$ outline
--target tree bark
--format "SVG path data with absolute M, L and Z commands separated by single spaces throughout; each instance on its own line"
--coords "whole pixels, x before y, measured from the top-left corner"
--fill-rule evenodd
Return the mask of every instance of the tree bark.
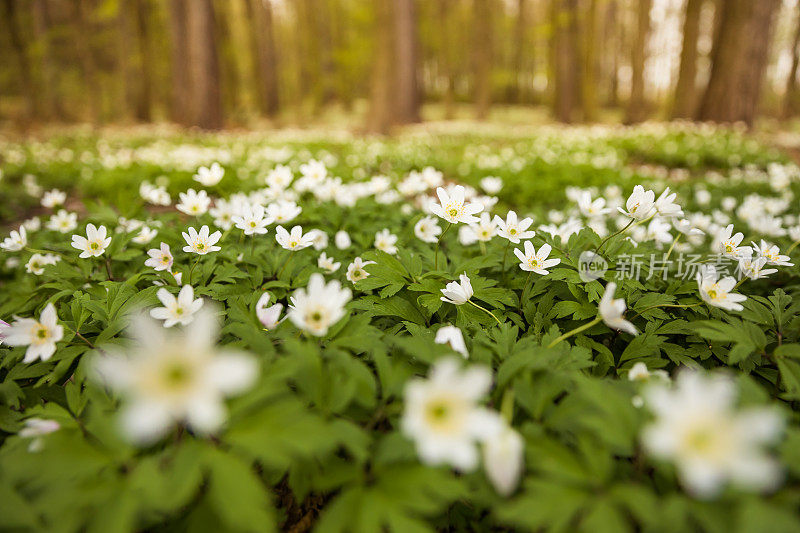
M 696 76 L 697 78 L 698 42 L 700 30 L 700 16 L 704 0 L 687 0 L 683 28 L 683 38 L 678 79 L 676 87 L 672 113 L 672 119 L 694 117 L 697 97 Z
M 417 59 L 418 51 L 415 0 L 394 0 L 395 42 L 396 88 L 397 93 L 396 108 L 396 120 L 403 124 L 416 122 L 420 120 L 420 106 L 419 89 L 417 79 Z
M 652 0 L 638 0 L 636 36 L 631 52 L 631 69 L 632 73 L 631 88 L 625 122 L 629 124 L 644 121 L 647 112 L 644 91 L 644 72 L 650 26 L 650 12 L 652 5 Z
M 138 84 L 139 88 L 136 109 L 136 118 L 141 121 L 148 122 L 152 119 L 152 111 L 153 99 L 152 94 L 153 66 L 153 57 L 151 45 L 150 26 L 150 0 L 134 0 L 137 41 L 139 52 L 139 71 Z
M 492 17 L 490 0 L 473 0 L 474 24 L 474 33 L 473 68 L 475 113 L 478 120 L 483 120 L 487 118 L 491 101 L 491 73 L 492 51 Z
M 452 44 L 452 29 L 449 23 L 450 0 L 439 0 L 437 14 L 440 31 L 441 46 L 440 55 L 440 71 L 445 80 L 445 87 L 443 95 L 443 102 L 445 119 L 449 120 L 453 118 L 454 112 L 455 88 L 455 80 L 453 63 L 451 55 L 453 47 Z
M 792 64 L 787 79 L 786 87 L 783 104 L 782 115 L 786 119 L 794 115 L 797 110 L 797 73 L 800 62 L 800 9 L 797 9 L 797 15 L 795 31 L 792 43 Z
M 41 115 L 45 120 L 64 119 L 65 114 L 58 96 L 58 72 L 53 60 L 51 45 L 50 29 L 52 24 L 47 0 L 34 0 L 33 5 L 33 19 L 34 37 L 36 41 L 36 52 L 35 57 L 39 65 L 40 75 L 40 81 L 37 85 L 41 94 Z
M 220 85 L 220 72 L 215 33 L 216 27 L 212 0 L 191 0 L 186 3 L 186 17 L 189 84 L 188 104 L 189 102 L 188 124 L 205 129 L 220 129 L 223 125 L 223 118 Z
M 370 132 L 384 134 L 388 134 L 394 122 L 392 99 L 393 74 L 394 40 L 392 34 L 392 0 L 375 0 L 374 5 L 376 10 L 375 39 L 370 107 L 367 120 L 367 128 Z
M 697 115 L 698 119 L 724 123 L 741 121 L 749 126 L 753 125 L 761 93 L 771 39 L 774 14 L 778 6 L 778 0 L 761 0 L 754 2 L 747 0 L 729 0 L 720 4 L 722 8 L 719 14 L 719 26 L 713 52 L 711 74 Z
M 36 97 L 38 93 L 35 87 L 32 73 L 31 64 L 26 44 L 23 40 L 18 13 L 18 3 L 14 0 L 4 0 L 3 4 L 7 25 L 7 30 L 17 63 L 17 76 L 19 93 L 25 103 L 24 115 L 26 122 L 40 115 L 39 105 Z
M 252 24 L 255 50 L 254 49 L 256 79 L 258 85 L 259 107 L 264 115 L 268 117 L 274 117 L 277 113 L 280 106 L 277 75 L 277 53 L 275 43 L 271 0 L 249 0 L 247 5 Z
M 576 109 L 579 102 L 580 86 L 579 67 L 575 45 L 578 31 L 577 24 L 577 0 L 553 0 L 551 4 L 551 21 L 553 28 L 553 66 L 554 88 L 554 111 L 556 119 L 565 123 L 570 123 L 576 120 Z
M 187 11 L 186 2 L 194 0 L 169 0 L 169 16 L 171 75 L 171 98 L 170 115 L 172 120 L 180 124 L 189 125 L 190 121 L 190 106 L 188 101 L 190 89 L 188 45 Z
M 597 88 L 595 83 L 597 66 L 595 50 L 597 49 L 598 45 L 596 38 L 597 32 L 597 0 L 588 0 L 589 4 L 585 15 L 582 34 L 583 64 L 581 86 L 583 121 L 592 122 L 597 120 Z
M 527 5 L 526 0 L 517 0 L 517 17 L 514 24 L 513 41 L 513 51 L 512 68 L 514 75 L 512 86 L 511 100 L 520 105 L 524 99 L 525 88 L 523 85 L 525 77 L 525 59 L 528 52 L 526 33 L 528 24 L 527 15 Z

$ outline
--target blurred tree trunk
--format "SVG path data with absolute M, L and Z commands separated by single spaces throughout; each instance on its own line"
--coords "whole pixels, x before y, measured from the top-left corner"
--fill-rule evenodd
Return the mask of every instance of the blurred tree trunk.
M 101 120 L 101 98 L 100 87 L 98 83 L 97 68 L 92 48 L 89 39 L 93 34 L 91 23 L 88 19 L 87 11 L 92 9 L 94 3 L 81 0 L 73 0 L 72 14 L 74 27 L 74 42 L 82 70 L 85 92 L 84 101 L 88 99 L 90 118 L 90 122 L 97 125 Z
M 597 64 L 595 51 L 598 47 L 597 37 L 597 0 L 589 0 L 585 15 L 582 34 L 583 66 L 581 81 L 582 104 L 583 120 L 588 122 L 597 121 L 597 97 L 596 76 Z
M 443 97 L 444 113 L 445 119 L 449 120 L 453 118 L 454 112 L 455 88 L 455 80 L 453 63 L 451 55 L 452 53 L 452 28 L 449 22 L 450 0 L 439 0 L 437 13 L 440 31 L 441 47 L 440 68 L 441 74 L 445 80 L 445 87 Z
M 419 88 L 417 78 L 417 59 L 418 51 L 415 0 L 395 0 L 394 4 L 395 40 L 395 60 L 397 77 L 396 84 L 396 120 L 400 123 L 411 123 L 420 121 L 420 105 Z
M 798 98 L 797 91 L 797 73 L 800 62 L 800 8 L 797 8 L 797 14 L 795 31 L 792 43 L 792 61 L 790 70 L 787 79 L 782 112 L 783 118 L 788 118 L 794 115 L 797 110 L 797 102 Z
M 188 60 L 188 82 L 188 124 L 205 129 L 220 129 L 223 125 L 223 118 L 220 85 L 220 73 L 217 46 L 215 16 L 212 0 L 191 0 L 186 3 L 187 56 Z
M 683 28 L 683 38 L 678 79 L 676 87 L 672 113 L 672 118 L 690 118 L 694 115 L 697 96 L 696 81 L 698 52 L 697 48 L 700 29 L 700 16 L 704 0 L 687 0 Z
M 392 0 L 375 0 L 374 5 L 376 10 L 375 23 L 375 40 L 370 107 L 367 120 L 367 129 L 373 133 L 387 134 L 394 123 L 394 111 L 392 103 L 393 85 L 393 76 L 394 40 L 392 34 Z
M 513 54 L 512 65 L 512 69 L 514 76 L 512 87 L 511 101 L 519 104 L 523 103 L 525 90 L 524 84 L 525 76 L 526 53 L 529 49 L 526 45 L 526 33 L 528 22 L 526 9 L 527 7 L 526 0 L 517 0 L 517 15 L 514 26 L 512 45 Z
M 152 67 L 153 59 L 150 45 L 149 14 L 148 0 L 119 0 L 118 9 L 119 57 L 119 67 L 123 84 L 123 104 L 124 114 L 131 110 L 136 121 L 149 122 L 152 117 L 151 113 L 152 103 Z
M 552 0 L 551 7 L 551 22 L 553 30 L 553 50 L 554 110 L 556 119 L 562 122 L 570 123 L 576 120 L 575 112 L 579 102 L 580 87 L 578 52 L 575 46 L 578 32 L 577 23 L 577 0 Z
M 117 16 L 118 47 L 118 62 L 119 80 L 121 84 L 120 91 L 120 118 L 130 119 L 131 110 L 135 110 L 137 98 L 136 89 L 138 84 L 134 66 L 132 17 L 130 6 L 131 0 L 119 0 Z
M 279 101 L 277 71 L 278 66 L 277 61 L 271 0 L 247 0 L 248 13 L 251 20 L 254 45 L 255 70 L 258 87 L 259 107 L 262 113 L 269 117 L 274 117 L 279 109 Z
M 8 36 L 13 49 L 17 65 L 16 79 L 20 95 L 25 102 L 24 117 L 26 121 L 32 120 L 40 115 L 40 108 L 37 99 L 38 92 L 35 87 L 27 45 L 23 40 L 20 17 L 18 15 L 18 3 L 14 0 L 3 0 L 3 5 Z
M 636 36 L 631 51 L 631 70 L 632 74 L 630 95 L 626 115 L 625 122 L 629 124 L 643 121 L 647 113 L 647 106 L 644 93 L 644 71 L 650 26 L 650 12 L 652 5 L 652 0 L 638 0 L 637 15 Z
M 135 15 L 140 62 L 139 67 L 139 96 L 136 111 L 136 118 L 147 123 L 152 120 L 153 95 L 153 67 L 154 61 L 151 44 L 151 32 L 150 23 L 151 11 L 150 0 L 135 0 Z
M 52 55 L 50 29 L 52 24 L 47 0 L 33 0 L 33 19 L 34 37 L 36 41 L 36 51 L 35 56 L 39 65 L 40 73 L 40 83 L 37 84 L 41 95 L 41 115 L 45 120 L 64 119 L 65 114 L 58 97 L 58 84 L 57 69 L 54 64 Z
M 492 9 L 489 0 L 473 0 L 474 26 L 473 68 L 475 113 L 478 120 L 483 120 L 487 118 L 491 101 L 491 74 L 492 52 Z
M 169 15 L 171 75 L 172 84 L 170 114 L 172 120 L 180 124 L 188 125 L 190 121 L 190 104 L 188 100 L 190 88 L 188 46 L 187 9 L 186 4 L 188 0 L 169 0 Z
M 332 15 L 330 6 L 328 0 L 316 0 L 314 8 L 316 28 L 315 33 L 319 43 L 318 47 L 320 62 L 320 75 L 318 82 L 320 85 L 320 91 L 319 104 L 326 105 L 332 102 L 336 97 L 336 70 L 333 55 L 334 46 L 331 26 L 332 22 Z M 410 2 L 414 0 L 399 0 L 402 2 Z
M 618 11 L 617 0 L 609 0 L 606 7 L 605 18 L 604 42 L 611 52 L 608 55 L 608 70 L 607 74 L 608 82 L 608 86 L 607 105 L 611 107 L 617 107 L 619 103 L 618 71 L 619 67 L 619 54 L 624 42 L 623 33 L 624 27 L 617 22 Z
M 779 0 L 761 0 L 754 2 L 747 0 L 729 0 L 722 3 L 716 40 L 713 51 L 711 73 L 697 116 L 701 120 L 720 122 L 733 122 L 742 121 L 751 127 L 755 119 L 768 57 L 768 51 L 771 40 L 773 16 L 779 4 Z

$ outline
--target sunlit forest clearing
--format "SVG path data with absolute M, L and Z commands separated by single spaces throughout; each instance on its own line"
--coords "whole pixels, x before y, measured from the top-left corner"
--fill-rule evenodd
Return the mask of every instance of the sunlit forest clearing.
M 418 532 L 431 531 L 636 532 L 682 531 L 792 533 L 800 530 L 800 93 L 800 2 L 788 0 L 0 0 L 0 415 L 0 532 Z

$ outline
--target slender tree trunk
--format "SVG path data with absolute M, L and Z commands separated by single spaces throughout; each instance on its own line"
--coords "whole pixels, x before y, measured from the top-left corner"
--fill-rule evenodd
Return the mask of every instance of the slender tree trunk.
M 53 61 L 50 36 L 51 20 L 47 0 L 34 0 L 33 5 L 33 19 L 34 35 L 36 42 L 36 58 L 39 65 L 40 75 L 39 91 L 41 95 L 42 108 L 41 113 L 44 120 L 61 119 L 66 118 L 58 96 L 58 83 L 57 70 Z
M 792 64 L 787 79 L 786 87 L 783 104 L 782 115 L 785 119 L 794 115 L 797 109 L 797 73 L 800 62 L 800 9 L 797 9 L 797 15 L 795 31 L 792 43 Z
M 136 110 L 136 118 L 141 121 L 148 122 L 152 119 L 152 113 L 153 99 L 152 95 L 153 65 L 153 58 L 150 33 L 150 0 L 135 0 L 135 19 L 137 31 L 137 40 L 139 51 L 139 72 L 138 83 L 139 89 Z
M 212 0 L 191 0 L 186 3 L 186 18 L 188 50 L 189 95 L 189 124 L 205 129 L 220 129 L 223 124 L 223 118 L 220 85 L 220 71 L 215 34 L 216 26 Z
M 514 24 L 513 41 L 513 50 L 512 69 L 514 73 L 514 77 L 511 89 L 511 100 L 520 105 L 523 101 L 525 73 L 525 59 L 528 52 L 526 44 L 526 32 L 528 23 L 526 9 L 527 7 L 526 0 L 517 0 L 517 17 Z
M 474 97 L 476 118 L 483 121 L 487 118 L 491 101 L 491 73 L 492 51 L 492 12 L 490 0 L 473 0 L 474 22 L 474 48 L 473 52 L 474 70 Z
M 254 51 L 256 79 L 258 85 L 259 107 L 264 114 L 269 117 L 274 117 L 279 109 L 279 101 L 277 71 L 277 57 L 274 33 L 272 7 L 270 0 L 248 0 L 247 6 L 253 29 Z
M 577 41 L 577 0 L 553 0 L 551 6 L 551 20 L 553 28 L 554 111 L 556 119 L 562 122 L 569 123 L 576 120 L 576 111 L 579 101 L 580 88 L 579 67 L 575 45 Z
M 27 46 L 22 37 L 23 33 L 20 27 L 21 22 L 18 16 L 18 3 L 14 0 L 4 0 L 3 5 L 5 17 L 7 21 L 6 27 L 17 64 L 16 78 L 18 82 L 19 93 L 23 98 L 25 105 L 24 116 L 26 121 L 32 120 L 40 114 L 38 102 L 36 98 L 38 93 L 35 88 Z
M 581 84 L 583 120 L 589 122 L 597 121 L 597 101 L 596 72 L 597 68 L 595 51 L 598 47 L 596 36 L 597 34 L 597 0 L 588 0 L 588 5 L 586 12 L 583 26 L 584 30 L 582 34 L 583 62 L 583 67 Z
M 449 23 L 450 0 L 439 0 L 437 13 L 440 31 L 441 46 L 440 69 L 442 77 L 445 79 L 445 85 L 443 97 L 444 115 L 447 120 L 452 119 L 454 114 L 455 86 L 455 80 L 452 57 L 452 29 Z
M 367 129 L 371 132 L 383 134 L 389 133 L 394 121 L 392 100 L 393 76 L 394 39 L 392 33 L 392 0 L 375 0 L 374 4 L 376 11 L 375 40 L 370 108 L 367 121 Z
M 652 5 L 652 0 L 638 0 L 636 36 L 631 52 L 631 69 L 632 73 L 630 97 L 627 110 L 625 122 L 629 124 L 639 122 L 645 119 L 647 112 L 644 91 L 644 71 L 650 27 L 650 12 Z
M 394 0 L 395 44 L 396 88 L 396 119 L 401 123 L 411 123 L 420 121 L 419 110 L 420 106 L 419 89 L 417 79 L 417 56 L 418 52 L 417 37 L 416 13 L 414 0 Z
M 624 25 L 618 22 L 618 6 L 616 0 L 610 0 L 607 7 L 606 18 L 607 31 L 606 35 L 610 38 L 611 47 L 609 62 L 609 82 L 607 103 L 609 107 L 615 108 L 619 106 L 619 61 L 621 50 L 624 45 Z
M 778 5 L 778 0 L 761 0 L 754 2 L 747 0 L 728 0 L 721 4 L 722 8 L 719 14 L 719 24 L 713 52 L 711 74 L 698 113 L 698 119 L 719 122 L 743 122 L 751 127 L 754 122 L 761 92 L 771 39 L 773 18 Z
M 169 0 L 170 59 L 171 63 L 171 98 L 170 115 L 172 120 L 180 124 L 190 125 L 190 104 L 188 100 L 190 92 L 188 37 L 188 31 L 186 18 L 187 14 L 186 0 Z
M 700 30 L 700 16 L 704 0 L 687 0 L 683 28 L 683 38 L 678 79 L 676 87 L 672 113 L 672 118 L 689 118 L 694 116 L 697 97 L 696 81 L 698 53 L 697 49 Z

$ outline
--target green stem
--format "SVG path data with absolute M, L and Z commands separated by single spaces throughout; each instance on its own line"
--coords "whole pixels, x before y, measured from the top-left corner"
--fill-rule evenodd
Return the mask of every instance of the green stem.
M 289 254 L 282 267 L 278 273 L 275 279 L 279 279 L 282 274 L 286 268 L 291 259 L 294 253 L 290 251 Z
M 475 307 L 487 313 L 495 319 L 498 324 L 499 325 L 503 325 L 502 324 L 496 316 L 490 311 L 484 308 L 470 300 L 466 301 Z
M 750 279 L 746 276 L 743 277 L 743 278 L 738 281 L 736 285 L 732 288 L 730 292 L 732 292 L 738 288 L 740 286 L 748 279 Z
M 636 221 L 635 219 L 631 219 L 629 223 L 624 227 L 615 233 L 603 239 L 598 247 L 595 252 L 599 254 L 600 251 L 606 243 L 608 241 L 612 238 L 622 233 L 634 224 Z
M 485 242 L 481 241 L 479 241 L 480 248 L 481 252 L 482 255 L 486 255 L 487 252 Z
M 438 254 L 440 246 L 441 241 L 443 238 L 447 233 L 452 226 L 453 224 L 451 223 L 450 222 L 444 231 L 439 237 L 437 241 L 435 252 L 435 270 L 438 270 Z
M 505 275 L 506 265 L 507 255 L 512 241 L 508 241 L 506 247 L 504 251 L 502 267 L 502 273 L 504 281 L 505 283 L 506 273 Z
M 789 255 L 799 244 L 800 246 L 800 240 L 796 241 L 787 249 L 786 255 Z
M 666 263 L 670 256 L 674 248 L 681 236 L 681 233 L 679 233 L 673 241 L 667 253 L 664 258 L 664 263 Z
M 504 393 L 501 402 L 501 414 L 508 424 L 511 425 L 513 417 L 514 407 L 514 393 L 513 389 L 509 386 Z
M 531 271 L 528 275 L 525 282 L 522 293 L 520 298 L 519 307 L 520 314 L 522 314 L 523 303 L 529 288 L 532 277 L 533 272 Z
M 555 339 L 546 347 L 551 348 L 560 342 L 597 324 L 603 319 L 599 316 L 593 320 L 588 323 L 571 330 Z
M 189 285 L 193 285 L 192 280 L 193 282 L 193 272 L 200 260 L 200 256 L 198 254 L 198 257 L 191 267 L 189 273 L 188 278 L 188 283 Z

